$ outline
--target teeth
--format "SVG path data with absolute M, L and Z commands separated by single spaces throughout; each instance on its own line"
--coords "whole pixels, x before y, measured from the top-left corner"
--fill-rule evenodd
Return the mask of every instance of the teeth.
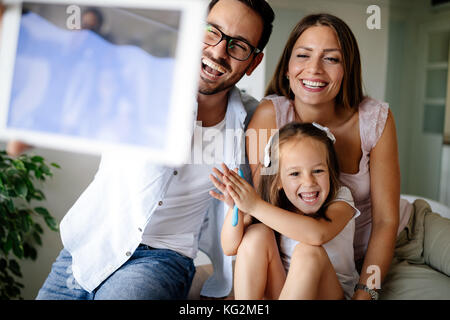
M 300 197 L 301 197 L 303 201 L 307 202 L 311 202 L 315 201 L 318 195 L 318 192 L 302 192 L 301 194 L 300 192 Z
M 304 85 L 311 87 L 322 87 L 326 85 L 326 83 L 322 82 L 311 81 L 307 80 L 302 80 Z
M 318 192 L 312 192 L 308 193 L 304 192 L 306 193 L 302 193 L 300 194 L 304 197 L 315 197 L 317 193 Z
M 224 73 L 227 71 L 222 67 L 211 62 L 211 61 L 204 59 L 202 59 L 202 63 L 203 63 L 213 69 L 219 72 Z

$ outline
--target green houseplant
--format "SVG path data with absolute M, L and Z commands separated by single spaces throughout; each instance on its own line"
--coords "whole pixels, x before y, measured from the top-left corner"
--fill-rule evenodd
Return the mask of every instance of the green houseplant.
M 16 158 L 9 157 L 5 151 L 0 151 L 0 300 L 21 298 L 21 290 L 24 286 L 17 279 L 22 277 L 19 264 L 16 259 L 36 259 L 37 255 L 36 245 L 42 245 L 41 236 L 43 229 L 38 222 L 43 220 L 52 231 L 59 231 L 56 222 L 47 209 L 41 206 L 34 206 L 35 201 L 41 201 L 45 199 L 45 195 L 39 188 L 47 178 L 52 176 L 51 166 L 58 168 L 60 166 L 52 162 L 49 166 L 41 156 L 24 154 Z

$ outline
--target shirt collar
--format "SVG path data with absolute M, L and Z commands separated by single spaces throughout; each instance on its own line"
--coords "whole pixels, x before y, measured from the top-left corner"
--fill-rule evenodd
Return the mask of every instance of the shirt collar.
M 229 92 L 227 109 L 226 114 L 227 112 L 226 118 L 229 112 L 230 113 L 234 113 L 234 114 L 237 118 L 241 124 L 243 124 L 247 115 L 247 113 L 244 106 L 242 102 L 241 93 L 239 89 L 235 86 Z

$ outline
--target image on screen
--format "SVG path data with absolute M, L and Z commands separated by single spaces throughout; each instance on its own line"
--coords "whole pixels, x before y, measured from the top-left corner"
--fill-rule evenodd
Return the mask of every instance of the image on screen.
M 22 11 L 11 89 L 7 126 L 12 129 L 33 131 L 121 144 L 162 148 L 165 140 L 174 72 L 175 54 L 181 13 L 175 10 L 131 9 L 104 7 L 91 7 L 71 5 L 24 3 Z

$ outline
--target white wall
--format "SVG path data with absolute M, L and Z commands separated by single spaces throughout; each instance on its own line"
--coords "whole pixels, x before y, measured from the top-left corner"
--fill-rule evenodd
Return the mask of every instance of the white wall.
M 250 76 L 245 75 L 237 84 L 238 88 L 254 97 L 258 100 L 260 100 L 264 97 L 265 79 L 266 59 L 267 61 L 266 54 L 260 64 L 253 72 Z M 264 50 L 264 55 L 266 52 Z
M 431 7 L 428 1 L 417 0 L 413 1 L 405 0 L 391 1 L 390 20 L 391 24 L 390 33 L 390 57 L 388 73 L 386 98 L 390 103 L 396 121 L 399 146 L 401 175 L 402 179 L 402 193 L 414 194 L 439 201 L 439 180 L 445 179 L 440 172 L 446 172 L 448 164 L 441 163 L 442 135 L 423 132 L 423 116 L 424 112 L 423 97 L 425 91 L 426 75 L 424 71 L 428 48 L 428 44 L 424 36 L 425 32 L 431 28 L 448 30 L 450 18 L 450 5 Z

